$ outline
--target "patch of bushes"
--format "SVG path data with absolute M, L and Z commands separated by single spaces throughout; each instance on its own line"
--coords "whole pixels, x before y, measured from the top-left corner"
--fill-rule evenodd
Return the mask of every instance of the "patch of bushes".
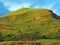
M 16 35 L 14 34 L 8 34 L 2 38 L 4 39 L 2 40 L 7 41 L 11 41 L 16 40 L 15 37 L 16 39 Z

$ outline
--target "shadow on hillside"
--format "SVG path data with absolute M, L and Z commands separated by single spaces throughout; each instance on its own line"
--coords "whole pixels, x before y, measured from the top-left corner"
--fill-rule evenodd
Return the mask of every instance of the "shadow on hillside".
M 60 21 L 60 16 L 59 16 L 52 11 L 50 9 L 50 12 L 52 12 L 51 16 L 56 19 L 59 19 Z

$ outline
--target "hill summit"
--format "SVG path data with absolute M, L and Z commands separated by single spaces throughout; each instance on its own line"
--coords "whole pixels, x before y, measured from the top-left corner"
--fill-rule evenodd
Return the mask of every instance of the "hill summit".
M 54 13 L 52 13 L 54 12 L 48 9 L 34 9 L 24 8 L 19 10 L 18 10 L 5 15 L 1 17 L 0 18 L 0 33 L 2 33 L 3 37 L 2 41 L 3 39 L 4 41 L 11 40 L 32 40 L 45 39 L 60 39 L 59 36 L 60 38 L 60 19 L 59 21 L 60 17 L 58 16 Z M 1 35 L 0 37 L 2 37 Z

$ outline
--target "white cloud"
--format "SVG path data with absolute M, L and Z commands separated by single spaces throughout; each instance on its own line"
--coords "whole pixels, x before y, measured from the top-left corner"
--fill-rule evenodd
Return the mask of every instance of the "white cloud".
M 41 6 L 34 6 L 34 8 L 44 8 L 51 9 L 55 6 L 54 5 L 58 4 L 55 2 L 53 3 Z
M 12 5 L 14 6 L 8 6 L 7 9 L 11 10 L 9 11 L 14 11 L 19 9 L 22 8 L 22 5 Z
M 45 8 L 51 9 L 58 3 L 55 2 L 50 4 L 44 7 L 47 7 Z
M 24 3 L 23 6 L 25 8 L 29 8 L 31 4 L 29 3 Z
M 34 6 L 34 8 L 41 8 L 38 6 Z
M 12 0 L 14 1 L 8 0 L 0 0 L 8 10 L 13 11 L 17 10 L 21 8 L 30 8 L 31 5 L 32 7 L 31 3 L 29 3 L 25 1 L 21 2 L 23 3 L 18 3 L 17 0 Z M 58 13 L 58 10 L 57 9 L 53 9 L 54 7 L 57 3 L 58 2 L 52 2 L 54 3 L 46 4 L 45 4 L 42 6 L 37 5 L 32 8 L 47 8 L 53 10 L 53 12 Z
M 29 3 L 20 3 L 22 4 L 15 2 L 17 1 L 14 2 L 6 0 L 5 2 L 5 0 L 1 1 L 5 4 L 4 5 L 8 10 L 13 11 L 17 10 L 21 8 L 29 8 L 31 4 Z

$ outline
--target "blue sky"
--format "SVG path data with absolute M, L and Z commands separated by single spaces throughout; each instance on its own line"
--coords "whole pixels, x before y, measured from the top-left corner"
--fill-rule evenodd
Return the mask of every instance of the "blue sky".
M 1 16 L 12 11 L 13 11 L 23 8 L 27 8 L 25 7 L 30 8 L 47 8 L 51 10 L 53 10 L 53 12 L 60 16 L 60 0 L 0 0 L 0 16 Z

